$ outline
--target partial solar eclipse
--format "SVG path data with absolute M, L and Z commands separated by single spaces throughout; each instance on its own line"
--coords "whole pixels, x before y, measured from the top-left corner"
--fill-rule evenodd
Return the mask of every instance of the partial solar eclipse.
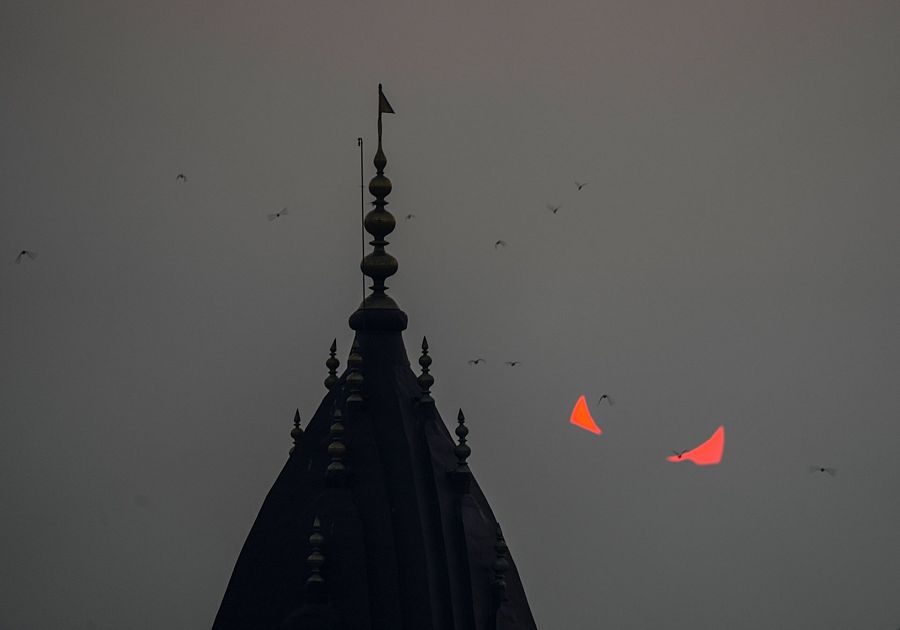
M 671 462 L 691 461 L 696 465 L 702 466 L 719 464 L 722 458 L 725 440 L 725 433 L 724 426 L 720 426 L 709 439 L 695 448 L 668 456 L 667 460 Z
M 580 428 L 588 431 L 597 435 L 601 435 L 602 431 L 598 426 L 592 417 L 588 408 L 584 394 L 577 400 L 570 417 L 570 423 Z

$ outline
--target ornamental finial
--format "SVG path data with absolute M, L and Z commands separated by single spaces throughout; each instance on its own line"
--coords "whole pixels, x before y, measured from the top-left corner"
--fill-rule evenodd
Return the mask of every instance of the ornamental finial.
M 469 431 L 465 424 L 465 418 L 461 408 L 458 413 L 458 425 L 455 431 L 459 441 L 454 448 L 454 453 L 458 460 L 456 468 L 449 472 L 450 481 L 454 489 L 460 494 L 464 494 L 469 492 L 471 485 L 472 475 L 467 463 L 467 458 L 471 454 L 471 450 L 467 443 L 466 437 Z
M 329 373 L 324 382 L 325 387 L 330 391 L 334 385 L 339 380 L 337 376 L 337 369 L 341 363 L 335 356 L 337 350 L 336 339 L 334 339 L 330 347 L 330 355 L 326 362 L 326 366 L 329 371 Z
M 434 406 L 435 402 L 430 393 L 430 388 L 434 382 L 434 377 L 430 375 L 429 370 L 432 360 L 428 353 L 428 347 L 427 338 L 423 337 L 422 346 L 422 354 L 418 360 L 418 362 L 422 369 L 422 373 L 417 379 L 419 385 L 423 393 L 419 398 L 419 403 L 424 406 Z
M 461 470 L 469 471 L 467 463 L 467 458 L 471 453 L 471 449 L 467 444 L 467 436 L 469 431 L 465 424 L 465 418 L 462 410 L 459 408 L 458 417 L 458 425 L 454 432 L 459 439 L 458 445 L 453 449 L 458 459 L 457 470 Z
M 330 462 L 326 469 L 326 483 L 333 487 L 338 487 L 343 485 L 346 477 L 347 470 L 344 462 L 344 458 L 347 450 L 343 440 L 344 430 L 344 426 L 342 420 L 342 414 L 340 408 L 335 407 L 333 414 L 333 420 L 329 430 L 330 441 L 327 451 L 330 458 Z
M 322 554 L 321 549 L 324 544 L 324 537 L 321 532 L 321 526 L 318 516 L 313 521 L 312 532 L 309 538 L 309 543 L 312 549 L 306 561 L 307 565 L 310 570 L 310 574 L 306 581 L 306 586 L 307 596 L 314 601 L 320 601 L 324 599 L 324 589 L 325 581 L 321 574 L 321 569 L 325 561 L 324 555 Z
M 346 385 L 350 393 L 346 401 L 348 408 L 352 411 L 356 411 L 361 408 L 364 403 L 362 392 L 364 381 L 364 377 L 362 371 L 363 359 L 360 353 L 358 340 L 354 339 L 347 361 L 348 373 L 346 379 Z
M 391 181 L 383 174 L 387 161 L 382 146 L 382 122 L 381 117 L 383 113 L 395 113 L 385 96 L 379 83 L 378 96 L 378 146 L 374 161 L 377 173 L 369 182 L 369 192 L 376 198 L 371 204 L 375 207 L 365 216 L 364 223 L 365 230 L 374 237 L 370 244 L 374 247 L 373 251 L 364 257 L 360 265 L 362 272 L 373 280 L 372 293 L 364 299 L 360 307 L 350 318 L 350 326 L 355 330 L 393 330 L 400 331 L 406 329 L 408 318 L 393 299 L 386 295 L 385 280 L 396 273 L 398 268 L 397 260 L 385 251 L 385 246 L 389 243 L 384 238 L 396 228 L 396 219 L 386 208 L 388 204 L 385 199 L 392 189 Z
M 303 431 L 300 425 L 301 417 L 300 419 L 299 409 L 296 409 L 293 421 L 293 428 L 290 433 L 293 440 L 293 445 L 288 453 L 292 455 L 300 444 L 303 435 Z

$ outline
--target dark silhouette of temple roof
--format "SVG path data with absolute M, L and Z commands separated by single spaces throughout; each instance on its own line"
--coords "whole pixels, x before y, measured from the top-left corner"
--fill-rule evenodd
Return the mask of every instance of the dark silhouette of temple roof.
M 381 113 L 393 113 L 379 86 L 378 148 L 374 161 L 377 170 L 368 187 L 375 200 L 364 222 L 375 249 L 364 258 L 360 268 L 373 280 L 372 291 L 349 320 L 356 337 L 341 375 L 334 342 L 327 363 L 326 394 L 308 425 L 301 429 L 299 412 L 295 414 L 290 456 L 266 498 L 243 547 L 214 623 L 212 630 L 536 630 L 524 589 L 493 512 L 469 469 L 468 428 L 461 410 L 458 414 L 454 440 L 438 412 L 431 394 L 430 356 L 427 341 L 423 340 L 419 377 L 413 374 L 401 334 L 407 324 L 407 316 L 385 292 L 384 280 L 397 272 L 397 261 L 385 251 L 385 238 L 395 227 L 395 219 L 385 208 L 392 183 L 383 173 L 387 163 L 381 143 Z

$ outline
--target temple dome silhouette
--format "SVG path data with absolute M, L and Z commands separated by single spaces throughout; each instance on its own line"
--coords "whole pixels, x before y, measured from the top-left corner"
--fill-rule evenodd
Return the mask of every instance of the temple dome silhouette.
M 455 440 L 439 414 L 431 394 L 430 349 L 423 338 L 418 377 L 411 368 L 402 336 L 408 317 L 386 292 L 384 280 L 398 271 L 398 261 L 385 251 L 385 238 L 397 226 L 385 200 L 393 185 L 383 173 L 387 162 L 382 146 L 381 113 L 394 113 L 379 85 L 378 149 L 373 160 L 377 171 L 368 186 L 375 199 L 364 221 L 374 249 L 362 259 L 361 269 L 373 282 L 370 293 L 348 320 L 356 335 L 342 374 L 334 341 L 327 362 L 326 393 L 308 425 L 302 429 L 299 412 L 295 414 L 290 455 L 264 501 L 240 553 L 212 628 L 221 630 L 537 630 L 520 577 L 491 508 L 469 468 L 468 427 L 461 409 L 454 422 Z

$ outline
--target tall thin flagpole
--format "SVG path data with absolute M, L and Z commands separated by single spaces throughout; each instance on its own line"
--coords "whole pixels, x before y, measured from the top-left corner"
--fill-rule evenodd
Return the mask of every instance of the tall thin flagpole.
M 365 203 L 364 198 L 364 178 L 363 155 L 363 141 L 362 137 L 358 137 L 358 141 L 360 165 L 360 192 L 361 214 L 361 221 L 360 225 L 361 233 L 361 261 L 365 256 L 365 245 L 364 222 Z M 365 309 L 364 300 L 365 302 L 365 274 L 362 274 L 362 308 Z

